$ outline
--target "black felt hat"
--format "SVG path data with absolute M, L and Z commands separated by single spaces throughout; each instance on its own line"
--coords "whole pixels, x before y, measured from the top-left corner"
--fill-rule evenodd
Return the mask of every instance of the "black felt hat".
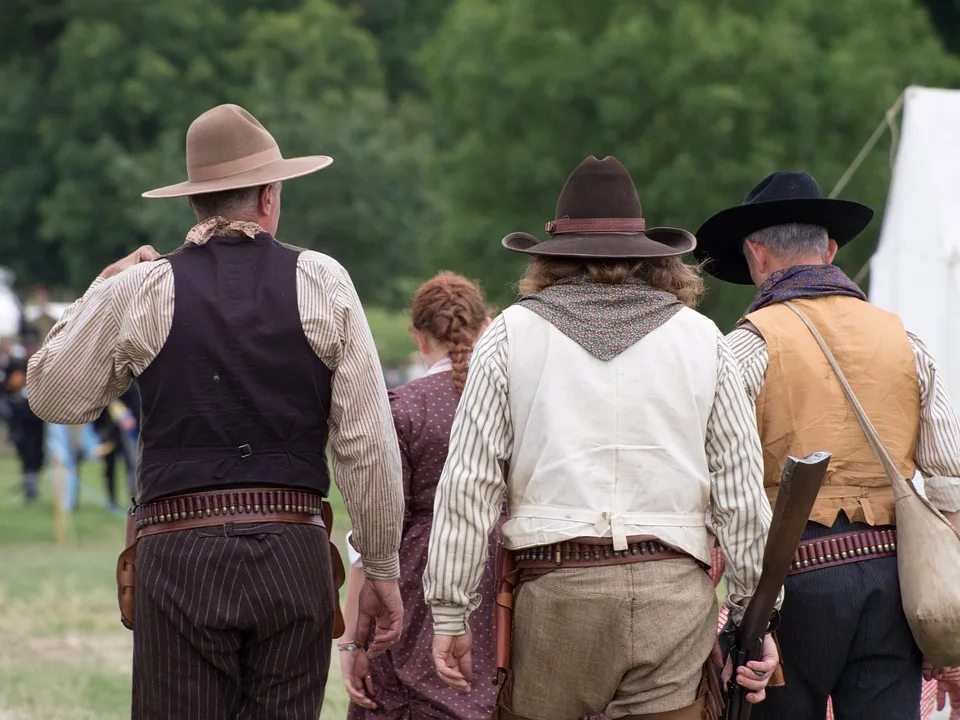
M 551 237 L 543 241 L 525 232 L 515 232 L 503 237 L 502 245 L 510 251 L 532 255 L 597 259 L 637 259 L 678 255 L 691 251 L 697 244 L 693 235 L 685 230 L 667 227 L 647 228 L 642 212 L 642 207 L 632 178 L 620 162 L 609 156 L 601 160 L 589 155 L 569 176 L 556 203 L 555 220 L 546 223 L 546 231 Z
M 824 227 L 830 237 L 841 247 L 855 238 L 868 226 L 874 214 L 870 207 L 857 202 L 822 197 L 815 179 L 807 173 L 777 171 L 765 178 L 750 191 L 741 205 L 723 210 L 706 221 L 697 232 L 698 245 L 694 253 L 697 261 L 706 262 L 704 269 L 718 279 L 735 284 L 749 285 L 753 284 L 742 248 L 744 239 L 754 232 L 772 226 L 784 224 L 806 224 Z

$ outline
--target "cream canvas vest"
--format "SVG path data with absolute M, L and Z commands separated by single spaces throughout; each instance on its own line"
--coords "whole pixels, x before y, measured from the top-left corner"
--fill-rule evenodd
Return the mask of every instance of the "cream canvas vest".
M 653 535 L 709 564 L 710 552 L 705 522 L 710 498 L 710 479 L 705 452 L 706 427 L 716 391 L 718 330 L 710 320 L 687 307 L 612 360 L 602 362 L 541 317 L 522 306 L 509 307 L 504 313 L 509 348 L 508 397 L 514 428 L 514 441 L 508 479 L 509 517 L 502 530 L 506 546 L 512 549 L 563 541 L 580 536 L 613 537 L 617 549 L 625 549 L 627 536 Z
M 775 498 L 786 456 L 802 457 L 821 449 L 832 453 L 829 469 L 809 519 L 830 527 L 842 510 L 850 520 L 876 525 L 895 524 L 893 490 L 866 439 L 854 413 L 821 349 L 802 321 L 784 305 L 776 304 L 747 315 L 745 319 L 755 326 L 766 342 L 769 358 L 767 374 L 756 404 L 758 425 L 764 451 L 765 485 L 771 503 Z M 916 468 L 914 458 L 920 419 L 919 389 L 914 356 L 900 318 L 851 296 L 830 296 L 793 301 L 812 321 L 832 351 L 864 409 L 905 477 L 912 477 Z

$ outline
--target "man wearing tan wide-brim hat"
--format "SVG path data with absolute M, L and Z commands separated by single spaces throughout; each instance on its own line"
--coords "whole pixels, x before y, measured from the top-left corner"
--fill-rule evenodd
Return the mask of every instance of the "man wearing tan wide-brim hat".
M 326 450 L 353 524 L 353 543 L 364 556 L 367 579 L 361 593 L 356 666 L 362 683 L 366 654 L 384 652 L 398 638 L 403 612 L 397 585 L 399 532 L 404 512 L 400 460 L 381 369 L 366 319 L 348 273 L 331 257 L 277 242 L 282 182 L 326 168 L 334 161 L 325 156 L 284 159 L 273 137 L 249 112 L 235 105 L 221 105 L 196 118 L 186 134 L 187 181 L 143 193 L 148 198 L 187 197 L 198 221 L 180 248 L 163 258 L 148 246 L 107 267 L 57 324 L 29 365 L 27 381 L 31 407 L 38 416 L 53 423 L 88 423 L 136 380 L 142 396 L 141 459 L 135 503 L 128 518 L 127 542 L 118 562 L 118 593 L 122 622 L 134 632 L 133 718 L 274 718 L 314 720 L 321 709 L 333 635 L 343 631 L 335 591 L 343 576 L 342 563 L 328 541 L 330 478 Z M 377 634 L 364 650 L 373 618 Z

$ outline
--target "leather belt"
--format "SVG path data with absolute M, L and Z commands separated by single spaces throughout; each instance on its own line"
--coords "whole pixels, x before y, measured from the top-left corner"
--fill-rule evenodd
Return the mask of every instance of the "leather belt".
M 864 531 L 858 531 L 826 536 L 806 541 L 799 545 L 788 573 L 792 575 L 822 568 L 877 558 L 895 556 L 897 535 L 895 526 L 883 526 Z
M 284 522 L 323 525 L 324 497 L 316 493 L 274 488 L 245 488 L 225 491 L 212 491 L 184 494 L 147 503 L 133 509 L 135 528 L 139 537 L 165 532 L 237 523 Z
M 565 567 L 597 567 L 657 560 L 690 557 L 684 553 L 674 550 L 651 538 L 628 538 L 628 549 L 621 551 L 614 550 L 612 538 L 599 538 L 579 537 L 567 542 L 556 543 L 532 547 L 514 551 L 514 560 L 518 569 L 553 569 Z

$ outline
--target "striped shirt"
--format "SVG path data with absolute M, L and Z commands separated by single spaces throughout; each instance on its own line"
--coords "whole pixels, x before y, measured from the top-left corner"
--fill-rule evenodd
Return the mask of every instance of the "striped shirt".
M 914 459 L 919 470 L 925 477 L 924 481 L 925 495 L 939 510 L 950 512 L 960 510 L 960 420 L 933 358 L 920 340 L 908 331 L 908 337 L 914 356 L 916 373 L 918 377 L 921 409 L 918 441 Z M 763 386 L 769 361 L 767 346 L 764 339 L 746 327 L 734 329 L 726 338 L 741 366 L 748 394 L 754 403 Z
M 467 616 L 478 606 L 476 591 L 487 557 L 487 538 L 500 513 L 507 487 L 499 463 L 510 460 L 515 439 L 508 399 L 508 339 L 505 321 L 501 314 L 478 340 L 472 357 L 468 379 L 452 431 L 448 458 L 438 487 L 428 560 L 423 580 L 425 601 L 432 606 L 435 633 L 453 635 L 465 632 Z M 728 604 L 738 620 L 760 577 L 763 550 L 772 514 L 762 486 L 763 476 L 762 459 L 753 406 L 745 394 L 737 361 L 718 330 L 718 373 L 716 394 L 707 424 L 705 450 L 710 472 L 710 505 L 707 520 L 727 558 Z
M 329 451 L 334 475 L 353 524 L 353 541 L 363 554 L 365 573 L 373 579 L 392 580 L 399 576 L 398 550 L 403 516 L 403 495 L 399 450 L 378 356 L 364 312 L 348 273 L 337 261 L 314 251 L 302 251 L 297 262 L 297 297 L 303 331 L 317 357 L 333 371 L 329 417 Z M 28 362 L 27 385 L 31 409 L 42 419 L 57 424 L 81 424 L 93 421 L 110 402 L 121 395 L 160 352 L 170 331 L 174 312 L 174 277 L 168 260 L 138 264 L 108 279 L 98 277 L 82 297 L 70 306 L 49 334 L 42 348 Z M 187 241 L 203 244 L 210 235 L 191 233 Z M 260 228 L 240 229 L 246 235 Z

